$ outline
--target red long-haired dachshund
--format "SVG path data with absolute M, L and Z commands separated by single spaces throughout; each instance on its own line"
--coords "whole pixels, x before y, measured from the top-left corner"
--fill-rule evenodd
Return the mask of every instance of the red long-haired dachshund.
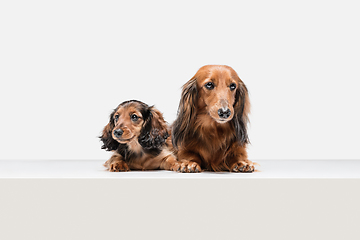
M 231 67 L 222 65 L 208 65 L 200 68 L 196 74 L 183 86 L 181 99 L 178 110 L 178 115 L 172 127 L 172 142 L 177 151 L 178 160 L 182 162 L 180 172 L 199 172 L 203 169 L 214 171 L 251 172 L 255 171 L 254 163 L 248 160 L 246 146 L 249 142 L 247 131 L 248 117 L 250 110 L 250 105 L 248 91 L 245 85 L 234 70 Z
M 110 172 L 137 170 L 151 170 L 160 169 L 178 171 L 181 166 L 174 155 L 170 138 L 168 138 L 170 134 L 167 123 L 165 122 L 161 113 L 155 108 L 137 100 L 130 100 L 122 103 L 111 113 L 109 123 L 104 127 L 102 135 L 100 138 L 103 143 L 102 149 L 109 151 L 113 151 L 113 155 L 104 165 Z

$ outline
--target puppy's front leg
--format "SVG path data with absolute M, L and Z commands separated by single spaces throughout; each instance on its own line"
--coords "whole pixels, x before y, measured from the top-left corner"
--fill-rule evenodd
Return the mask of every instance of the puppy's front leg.
M 130 171 L 130 169 L 126 162 L 124 161 L 122 156 L 120 154 L 116 153 L 114 153 L 109 160 L 106 161 L 104 165 L 110 172 L 115 172 Z

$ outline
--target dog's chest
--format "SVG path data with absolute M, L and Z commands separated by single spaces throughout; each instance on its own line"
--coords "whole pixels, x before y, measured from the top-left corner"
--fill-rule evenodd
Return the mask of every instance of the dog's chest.
M 221 130 L 215 130 L 211 131 L 207 131 L 206 135 L 198 136 L 198 147 L 196 148 L 199 153 L 203 159 L 207 162 L 223 162 L 224 159 L 227 151 L 234 140 L 234 135 L 228 132 Z
M 137 142 L 139 141 L 133 141 L 129 143 L 128 142 L 128 147 L 131 152 L 139 154 L 142 154 L 142 146 Z
M 210 128 L 206 129 L 199 134 L 198 133 L 199 142 L 202 142 L 205 146 L 211 150 L 218 151 L 219 149 L 223 149 L 225 147 L 230 144 L 234 137 L 234 131 L 231 131 L 231 129 L 218 127 L 219 128 L 213 127 L 215 128 Z

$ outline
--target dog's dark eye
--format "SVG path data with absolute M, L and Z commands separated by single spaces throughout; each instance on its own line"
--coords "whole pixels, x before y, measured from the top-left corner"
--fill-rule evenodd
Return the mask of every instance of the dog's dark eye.
M 205 87 L 209 90 L 210 90 L 214 89 L 215 85 L 214 87 L 214 83 L 210 82 L 209 82 L 205 84 Z
M 137 121 L 139 117 L 135 114 L 132 114 L 131 116 L 131 120 L 135 122 L 136 121 Z
M 232 91 L 236 89 L 236 84 L 235 83 L 231 83 L 230 86 L 230 90 Z
M 119 118 L 119 115 L 115 115 L 114 120 L 115 118 L 115 122 L 117 122 Z

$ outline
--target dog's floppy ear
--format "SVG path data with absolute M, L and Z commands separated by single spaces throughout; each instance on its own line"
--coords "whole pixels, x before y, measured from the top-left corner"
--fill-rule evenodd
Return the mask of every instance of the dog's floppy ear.
M 178 111 L 178 116 L 173 124 L 172 135 L 172 142 L 174 147 L 177 148 L 190 133 L 192 131 L 191 127 L 194 123 L 196 115 L 196 103 L 198 95 L 197 86 L 197 80 L 195 76 L 187 82 L 183 87 L 180 101 Z
M 119 143 L 115 140 L 113 139 L 112 134 L 113 128 L 115 127 L 114 120 L 114 115 L 116 111 L 115 109 L 111 114 L 110 116 L 109 123 L 104 127 L 103 131 L 102 136 L 100 136 L 101 141 L 103 142 L 103 146 L 101 148 L 106 150 L 109 151 L 115 150 L 119 147 Z
M 250 112 L 250 104 L 248 91 L 246 86 L 245 85 L 237 75 L 236 77 L 239 86 L 236 93 L 235 98 L 234 110 L 235 112 L 234 121 L 236 133 L 237 140 L 242 146 L 249 143 L 250 142 L 248 137 L 247 130 L 247 126 L 249 122 L 249 120 L 248 116 Z
M 144 123 L 138 139 L 139 144 L 145 149 L 156 149 L 161 147 L 165 142 L 169 135 L 168 133 L 167 124 L 163 118 L 162 114 L 156 109 L 153 107 L 149 107 L 146 112 L 147 113 L 143 114 L 144 119 Z

